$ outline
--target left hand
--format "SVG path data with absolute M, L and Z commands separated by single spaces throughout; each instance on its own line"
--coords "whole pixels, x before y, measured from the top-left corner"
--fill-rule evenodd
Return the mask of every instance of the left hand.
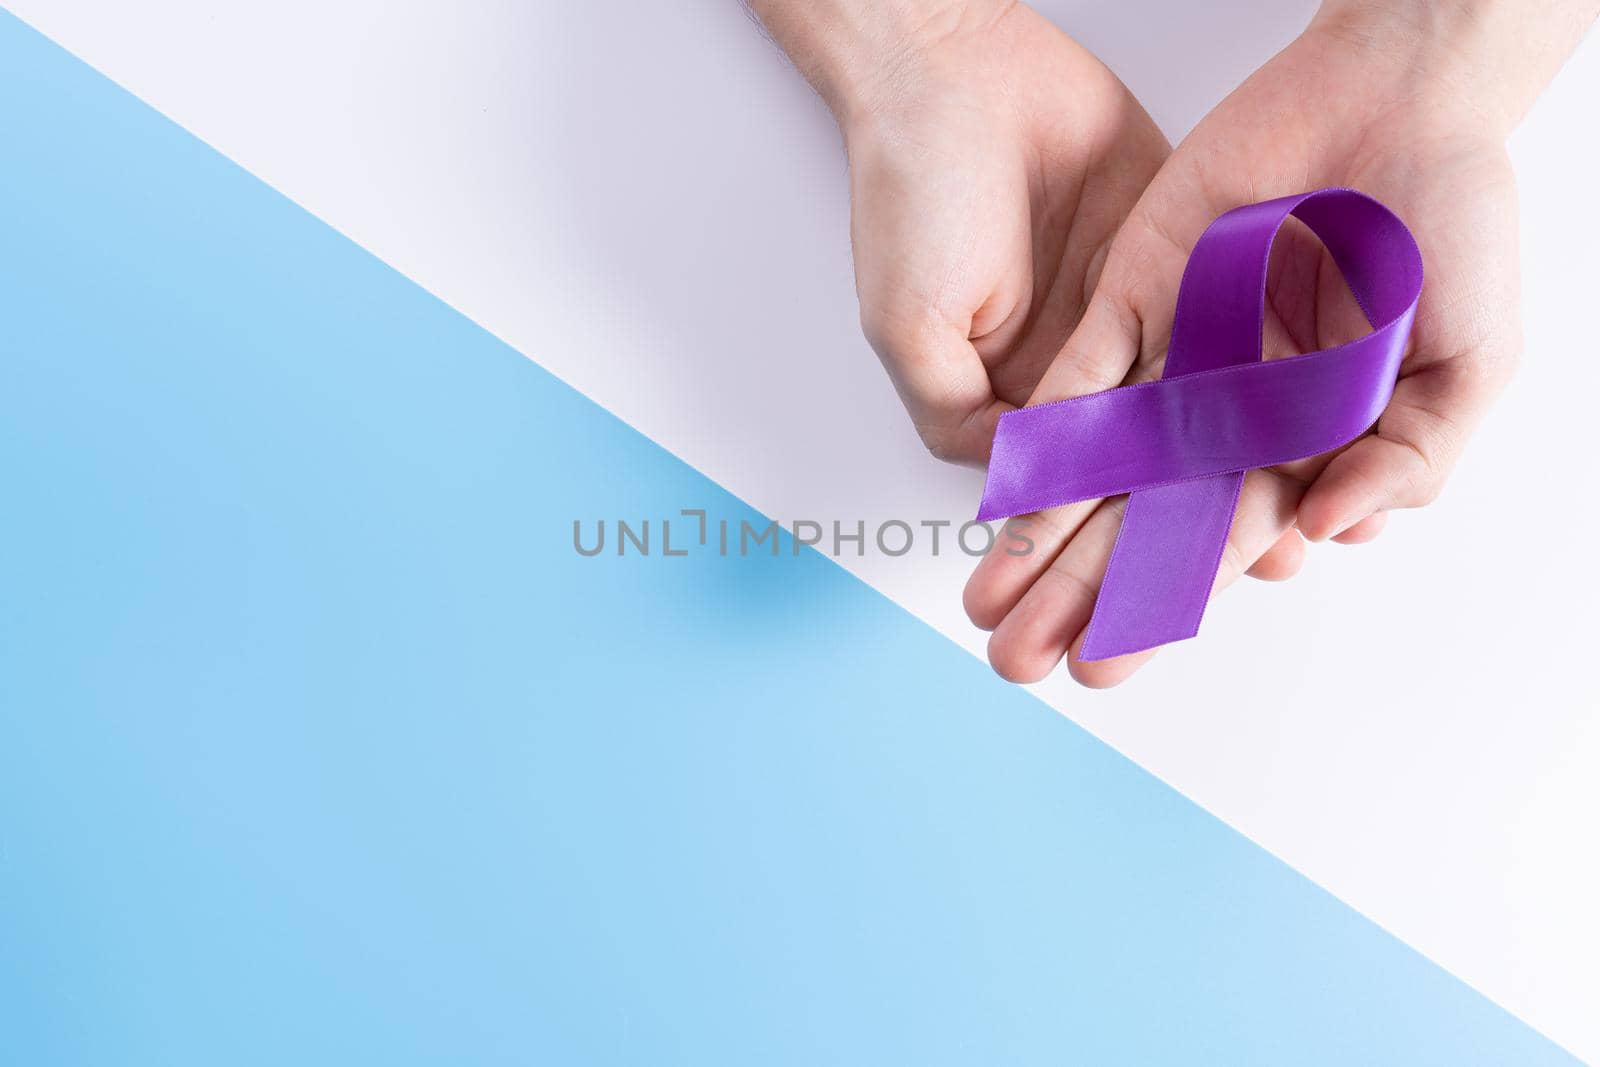
M 1248 473 L 1218 576 L 1218 589 L 1244 572 L 1265 579 L 1288 578 L 1300 568 L 1305 538 L 1355 543 L 1378 535 L 1387 511 L 1432 501 L 1478 420 L 1511 375 L 1519 355 L 1517 200 L 1504 138 L 1522 111 L 1515 102 L 1478 95 L 1470 56 L 1413 28 L 1325 11 L 1307 31 L 1219 105 L 1177 149 L 1139 201 L 1114 243 L 1085 317 L 1029 401 L 1037 404 L 1160 376 L 1184 263 L 1203 230 L 1215 217 L 1236 206 L 1325 186 L 1351 186 L 1378 198 L 1408 224 L 1422 249 L 1427 277 L 1410 345 L 1392 401 L 1372 432 L 1333 456 Z M 981 562 L 966 589 L 967 612 L 980 627 L 993 630 L 989 658 L 1000 675 L 1019 683 L 1043 679 L 1067 653 L 1073 678 L 1094 687 L 1118 684 L 1147 660 L 1153 651 L 1091 663 L 1075 659 L 1117 531 L 1126 497 L 1053 509 L 1035 517 L 1035 552 L 1019 557 L 997 550 Z M 1292 223 L 1279 236 L 1269 277 L 1264 356 L 1271 358 L 1340 344 L 1370 329 L 1330 258 L 1308 231 Z

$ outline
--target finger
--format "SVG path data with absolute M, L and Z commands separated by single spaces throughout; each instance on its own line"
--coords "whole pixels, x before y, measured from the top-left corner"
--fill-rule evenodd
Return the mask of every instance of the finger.
M 1363 519 L 1340 533 L 1335 535 L 1330 539 L 1339 544 L 1352 545 L 1367 543 L 1377 538 L 1381 533 L 1387 522 L 1387 512 L 1380 511 Z
M 981 467 L 987 464 L 998 421 L 1013 405 L 992 396 L 972 409 L 964 405 L 941 409 L 916 408 L 911 410 L 914 424 L 923 443 L 933 457 L 942 461 L 961 465 Z
M 1368 516 L 1384 510 L 1425 506 L 1437 497 L 1472 431 L 1507 377 L 1514 358 L 1476 350 L 1446 361 L 1432 363 L 1401 379 L 1373 434 L 1356 441 L 1333 458 L 1310 486 L 1300 506 L 1298 527 L 1309 541 L 1321 541 L 1350 529 Z
M 979 562 L 963 590 L 963 605 L 969 618 L 980 630 L 993 631 L 1016 605 L 1098 506 L 1100 501 L 1086 501 L 1008 519 L 1029 543 L 1028 552 L 1019 555 L 1007 538 L 997 538 L 995 544 Z
M 1021 683 L 1041 681 L 1072 651 L 1068 666 L 1075 680 L 1094 689 L 1119 684 L 1155 654 L 1155 649 L 1097 662 L 1084 662 L 1076 658 L 1102 582 L 1127 502 L 1125 496 L 1103 502 L 997 626 L 987 647 L 991 665 L 1005 679 Z M 1278 541 L 1291 526 L 1300 486 L 1281 475 L 1253 470 L 1247 478 L 1223 554 L 1215 589 L 1230 583 Z
M 1296 505 L 1303 487 L 1291 479 L 1274 472 L 1255 470 L 1247 474 L 1211 593 L 1213 597 L 1243 574 L 1292 530 Z M 1086 662 L 1078 658 L 1084 635 L 1081 630 L 1072 641 L 1068 667 L 1073 679 L 1088 688 L 1108 688 L 1123 682 L 1160 650 L 1154 649 L 1110 659 Z M 1062 559 L 1069 557 L 1076 546 L 1076 541 L 1062 552 Z M 1106 563 L 1102 559 L 1099 567 L 1102 578 Z M 1103 554 L 1108 558 L 1111 550 L 1107 545 Z
M 1039 681 L 1050 674 L 1087 623 L 1104 574 L 1105 563 L 1126 505 L 1126 496 L 1099 503 L 1086 518 L 1065 549 L 1040 572 L 995 629 L 988 644 L 989 660 L 995 671 L 1006 680 L 1021 684 Z
M 1350 529 L 1381 508 L 1422 506 L 1433 499 L 1443 479 L 1435 458 L 1407 442 L 1376 435 L 1363 438 L 1335 458 L 1310 486 L 1300 508 L 1299 525 L 1306 539 L 1317 543 Z
M 987 461 L 998 419 L 1013 406 L 995 396 L 987 371 L 970 341 L 956 327 L 932 322 L 922 325 L 897 322 L 887 324 L 863 315 L 863 327 L 873 348 L 877 351 L 923 443 L 935 457 L 949 462 L 981 465 Z
M 1030 405 L 1049 403 L 1111 388 L 1123 382 L 1137 361 L 1141 350 L 1144 330 L 1139 317 L 1121 294 L 1097 294 L 1086 309 L 1083 318 L 1045 372 L 1029 401 Z
M 1177 295 L 1189 254 L 1208 221 L 1204 205 L 1196 205 L 1194 197 L 1174 195 L 1173 189 L 1184 185 L 1184 177 L 1163 171 L 1145 192 L 1109 246 L 1093 294 L 1078 325 L 1046 371 L 1029 404 L 1044 403 L 1111 388 L 1122 383 L 1157 378 L 1171 331 Z
M 1297 530 L 1291 528 L 1246 569 L 1245 573 L 1251 577 L 1265 581 L 1284 581 L 1296 575 L 1304 563 L 1306 551 L 1304 541 Z

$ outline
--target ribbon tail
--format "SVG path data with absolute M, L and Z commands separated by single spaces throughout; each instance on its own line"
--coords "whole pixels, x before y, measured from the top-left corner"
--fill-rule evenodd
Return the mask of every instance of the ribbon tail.
M 1107 659 L 1194 637 L 1198 632 L 1221 559 L 1244 476 L 1241 471 L 1139 491 L 1130 498 L 1078 659 L 1088 661 Z

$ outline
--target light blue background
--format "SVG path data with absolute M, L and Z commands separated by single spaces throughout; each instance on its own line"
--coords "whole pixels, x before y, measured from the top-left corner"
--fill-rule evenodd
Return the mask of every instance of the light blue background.
M 1535 1064 L 1570 1061 L 1548 1043 L 814 554 L 773 559 L 578 559 L 571 547 L 571 519 L 659 516 L 689 505 L 755 520 L 741 504 L 4 14 L 0 20 L 0 1062 L 24 1064 L 1043 1064 Z

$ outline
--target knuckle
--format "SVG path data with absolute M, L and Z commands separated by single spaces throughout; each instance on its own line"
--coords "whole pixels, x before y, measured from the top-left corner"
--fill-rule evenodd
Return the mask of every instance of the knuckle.
M 939 316 L 934 308 L 926 302 L 909 294 L 895 293 L 876 296 L 863 296 L 860 302 L 859 322 L 863 333 L 874 349 L 887 358 L 908 356 L 931 346 L 941 327 Z
M 1417 459 L 1410 466 L 1402 498 L 1405 507 L 1425 507 L 1437 500 L 1443 488 L 1444 476 L 1425 450 L 1410 446 Z
M 1463 390 L 1472 407 L 1478 410 L 1485 408 L 1511 381 L 1520 362 L 1520 346 L 1512 346 L 1490 354 L 1486 353 L 1463 362 L 1461 369 Z
M 960 437 L 944 427 L 919 424 L 916 429 L 927 451 L 936 459 L 947 462 L 951 462 L 966 458 L 966 450 Z
M 1492 363 L 1493 370 L 1489 394 L 1491 398 L 1506 388 L 1515 377 L 1520 369 L 1523 358 L 1523 346 L 1519 343 L 1509 347 L 1496 359 Z
M 1439 493 L 1437 489 L 1426 485 L 1413 488 L 1401 499 L 1400 503 L 1402 507 L 1414 509 L 1425 508 L 1431 505 L 1437 500 Z
M 1422 479 L 1416 491 L 1416 498 L 1419 506 L 1428 506 L 1435 502 L 1442 493 L 1444 482 L 1443 477 L 1434 475 Z

